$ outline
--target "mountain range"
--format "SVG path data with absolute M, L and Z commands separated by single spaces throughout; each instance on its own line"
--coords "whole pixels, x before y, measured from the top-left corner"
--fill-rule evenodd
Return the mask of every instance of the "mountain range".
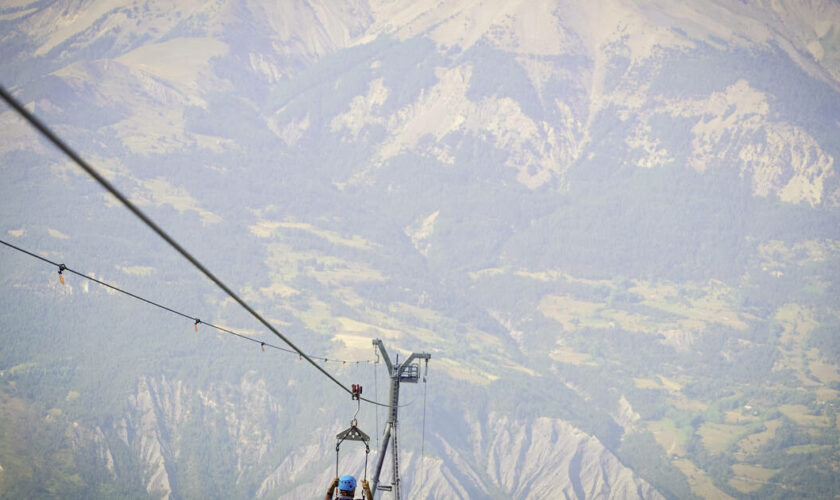
M 394 353 L 431 352 L 427 382 L 403 387 L 400 428 L 402 492 L 406 498 L 834 498 L 840 491 L 840 302 L 840 6 L 832 0 L 701 0 L 495 1 L 283 1 L 9 0 L 0 4 L 0 83 L 273 324 L 347 383 L 361 383 L 374 400 L 387 399 L 387 379 L 370 342 L 380 337 Z M 334 437 L 354 417 L 355 402 L 296 356 L 231 337 L 70 275 L 59 282 L 56 269 L 4 246 L 0 256 L 0 497 L 305 498 L 323 495 L 335 472 Z M 0 110 L 0 239 L 197 318 L 272 345 L 279 342 L 184 261 L 7 107 Z M 360 426 L 378 441 L 385 413 L 365 404 L 358 413 Z M 348 450 L 340 465 L 362 477 L 365 458 L 362 449 Z

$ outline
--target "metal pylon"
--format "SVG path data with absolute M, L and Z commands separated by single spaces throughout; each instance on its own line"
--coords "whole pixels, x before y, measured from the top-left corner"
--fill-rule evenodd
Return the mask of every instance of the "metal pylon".
M 388 420 L 385 425 L 384 435 L 377 459 L 372 481 L 372 494 L 375 498 L 377 491 L 391 491 L 395 500 L 400 500 L 399 452 L 398 443 L 398 417 L 400 382 L 417 383 L 420 377 L 419 363 L 415 365 L 414 361 L 424 360 L 428 361 L 432 356 L 428 353 L 412 353 L 403 363 L 399 363 L 399 356 L 396 357 L 395 363 L 392 363 L 381 339 L 374 339 L 373 343 L 380 351 L 390 378 L 390 396 Z M 379 479 L 389 441 L 392 447 L 392 479 L 390 485 L 381 485 Z

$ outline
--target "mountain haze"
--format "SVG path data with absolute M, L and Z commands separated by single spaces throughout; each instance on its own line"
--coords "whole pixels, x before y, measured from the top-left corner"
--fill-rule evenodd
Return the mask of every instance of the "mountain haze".
M 381 337 L 392 353 L 431 352 L 427 382 L 403 387 L 400 429 L 402 491 L 406 498 L 829 498 L 840 494 L 840 174 L 840 5 L 830 0 L 781 2 L 756 0 L 446 1 L 41 1 L 16 0 L 0 3 L 0 82 L 150 216 L 294 342 L 347 384 L 362 383 L 369 398 L 385 401 L 387 380 L 369 341 Z M 62 286 L 52 267 L 3 246 L 0 255 L 0 497 L 305 498 L 322 495 L 335 473 L 334 439 L 357 410 L 345 394 L 296 356 L 236 339 L 67 274 Z M 276 345 L 276 340 L 6 107 L 0 110 L 0 239 L 197 318 Z M 360 427 L 378 441 L 385 413 L 365 404 L 358 413 Z M 361 447 L 343 446 L 340 467 L 362 477 L 365 458 Z

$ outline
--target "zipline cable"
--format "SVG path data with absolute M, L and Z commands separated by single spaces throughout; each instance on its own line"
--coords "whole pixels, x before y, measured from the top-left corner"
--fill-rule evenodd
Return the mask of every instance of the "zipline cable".
M 75 270 L 63 264 L 58 263 L 10 243 L 0 239 L 0 243 L 6 246 L 25 254 L 57 267 L 62 271 L 66 271 L 70 273 L 110 289 L 164 310 L 198 323 L 220 331 L 260 345 L 293 354 L 297 354 L 295 351 L 250 337 L 236 332 L 224 327 L 204 321 L 172 308 L 153 301 L 100 280 L 88 275 Z M 369 360 L 344 360 L 319 356 L 310 355 L 311 358 L 326 362 L 335 362 L 345 364 L 373 363 Z
M 44 136 L 116 198 L 144 223 L 228 295 L 250 314 L 325 376 L 346 392 L 352 395 L 352 390 L 339 381 L 331 374 L 319 365 L 273 326 L 218 278 L 207 268 L 171 237 L 109 182 L 44 124 L 18 102 L 4 87 L 0 84 L 0 95 L 19 115 L 25 119 Z M 360 398 L 368 403 L 387 406 L 365 398 Z

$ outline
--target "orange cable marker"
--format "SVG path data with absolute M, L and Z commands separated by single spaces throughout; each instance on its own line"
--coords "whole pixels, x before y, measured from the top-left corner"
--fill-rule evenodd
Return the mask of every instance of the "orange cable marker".
M 265 352 L 265 343 L 261 343 L 261 348 L 262 352 Z

